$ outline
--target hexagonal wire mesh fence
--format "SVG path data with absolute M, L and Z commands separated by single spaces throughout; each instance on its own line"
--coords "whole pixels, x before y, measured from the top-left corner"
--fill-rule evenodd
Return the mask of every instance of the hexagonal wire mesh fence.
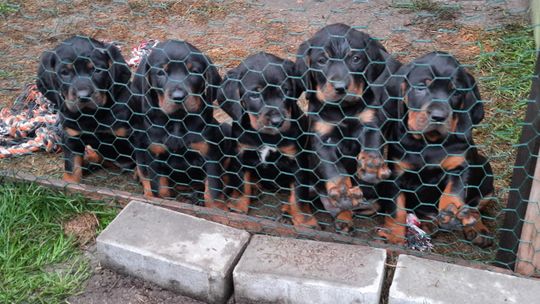
M 4 25 L 0 69 L 2 107 L 0 168 L 3 175 L 60 185 L 59 179 L 93 197 L 143 195 L 156 203 L 171 204 L 156 197 L 217 209 L 222 222 L 261 221 L 274 228 L 258 232 L 277 233 L 291 227 L 289 235 L 362 243 L 385 242 L 429 252 L 513 268 L 518 261 L 529 267 L 528 274 L 539 274 L 534 266 L 535 236 L 534 216 L 525 221 L 538 149 L 535 96 L 529 94 L 536 52 L 526 1 L 446 1 L 426 0 L 380 1 L 156 1 L 136 0 L 132 1 L 100 1 L 85 6 L 80 2 L 48 1 L 0 2 Z M 522 230 L 533 236 L 520 242 Z M 529 256 L 518 254 L 519 250 L 529 250 Z M 189 212 L 213 212 L 200 208 Z M 520 243 L 530 247 L 518 250 Z

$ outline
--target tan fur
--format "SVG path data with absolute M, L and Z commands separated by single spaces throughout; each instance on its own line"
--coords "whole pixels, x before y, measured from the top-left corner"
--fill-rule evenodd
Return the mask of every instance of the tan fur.
M 328 134 L 334 129 L 335 125 L 321 120 L 314 122 L 313 128 L 318 134 L 323 135 Z
M 123 127 L 119 128 L 115 130 L 114 129 L 114 134 L 118 137 L 126 137 L 128 135 L 129 131 L 127 128 L 126 128 Z
M 81 133 L 81 131 L 70 128 L 64 128 L 64 129 L 69 136 L 72 137 L 76 137 L 80 135 Z
M 362 96 L 364 91 L 364 84 L 361 80 L 360 83 L 356 83 L 355 81 L 351 81 L 351 83 L 348 88 L 348 91 L 355 94 L 357 96 Z
M 405 209 L 406 203 L 405 194 L 401 193 L 396 200 L 397 209 L 395 217 L 388 215 L 385 216 L 384 226 L 384 230 L 380 230 L 378 233 L 379 236 L 386 238 L 387 241 L 392 244 L 404 244 L 406 240 L 406 220 L 407 214 Z
M 143 188 L 143 192 L 145 197 L 154 197 L 154 196 L 152 192 L 150 180 L 144 176 L 140 167 L 137 167 L 136 169 L 136 173 L 138 177 L 140 183 L 142 184 Z
M 71 173 L 67 172 L 64 173 L 63 178 L 64 181 L 70 183 L 80 183 L 82 179 L 83 156 L 77 155 L 73 157 L 73 165 L 72 163 L 73 170 Z
M 295 190 L 295 185 L 293 182 L 290 186 L 290 193 L 289 197 L 288 204 L 283 204 L 281 210 L 284 213 L 288 213 L 292 218 L 293 225 L 296 227 L 303 227 L 307 228 L 318 229 L 319 227 L 318 223 L 316 219 L 313 215 L 308 205 L 305 204 L 299 205 L 296 199 Z
M 446 170 L 452 170 L 463 164 L 465 162 L 465 158 L 462 156 L 447 156 L 441 163 L 441 167 Z
M 201 108 L 201 106 L 203 103 L 200 97 L 198 96 L 188 96 L 184 102 L 184 106 L 187 112 L 198 112 Z
M 296 145 L 292 144 L 288 146 L 278 147 L 279 151 L 283 154 L 289 157 L 295 157 L 298 151 Z
M 155 155 L 159 155 L 167 152 L 168 150 L 166 146 L 162 144 L 158 143 L 152 143 L 147 149 Z
M 199 152 L 203 156 L 208 154 L 209 150 L 209 144 L 203 141 L 204 142 L 197 142 L 191 143 L 190 147 L 195 150 Z
M 365 110 L 360 113 L 359 113 L 358 117 L 361 123 L 365 124 L 370 123 L 372 123 L 375 119 L 376 113 L 374 109 L 365 109 Z
M 159 177 L 159 188 L 158 193 L 161 198 L 167 198 L 171 197 L 171 190 L 168 177 L 164 176 L 160 176 L 162 177 Z

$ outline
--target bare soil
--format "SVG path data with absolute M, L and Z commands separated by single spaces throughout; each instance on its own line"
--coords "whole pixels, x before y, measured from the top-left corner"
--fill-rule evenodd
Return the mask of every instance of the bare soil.
M 67 302 L 73 304 L 120 304 L 124 303 L 137 304 L 156 304 L 175 303 L 198 304 L 205 303 L 178 294 L 138 278 L 116 272 L 106 268 L 101 267 L 97 261 L 95 245 L 86 249 L 85 255 L 90 261 L 92 271 L 92 275 L 84 285 L 82 292 L 67 299 Z

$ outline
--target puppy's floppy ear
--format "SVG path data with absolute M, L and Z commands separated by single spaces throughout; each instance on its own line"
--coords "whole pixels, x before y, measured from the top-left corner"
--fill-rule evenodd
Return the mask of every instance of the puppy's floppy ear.
M 222 80 L 215 65 L 208 59 L 209 64 L 204 74 L 205 79 L 206 83 L 205 100 L 206 104 L 211 105 L 213 101 L 217 98 L 218 93 Z
M 151 85 L 150 84 L 149 78 L 150 66 L 146 57 L 143 57 L 140 62 L 138 67 L 134 75 L 133 82 L 132 80 L 131 87 L 132 93 L 139 96 L 143 96 L 149 93 Z
M 406 112 L 407 106 L 406 96 L 409 88 L 408 76 L 414 64 L 408 64 L 403 66 L 394 73 L 389 76 L 384 86 L 374 89 L 376 97 L 382 105 L 389 118 L 394 118 L 401 119 Z
M 131 71 L 120 51 L 116 46 L 112 44 L 108 44 L 106 50 L 108 57 L 109 55 L 111 69 L 110 68 L 113 79 L 115 83 L 122 84 L 128 84 L 131 77 Z
M 298 74 L 296 70 L 295 63 L 289 60 L 285 59 L 282 64 L 283 68 L 286 73 L 287 77 L 292 80 L 293 88 L 293 95 L 287 97 L 298 98 L 299 98 L 303 91 L 304 91 L 302 83 L 301 75 Z
M 480 123 L 483 119 L 485 114 L 484 111 L 484 107 L 480 94 L 477 83 L 475 79 L 468 71 L 464 70 L 468 92 L 466 93 L 464 103 L 464 109 L 468 109 L 468 113 L 469 113 L 472 124 L 476 125 Z
M 387 52 L 383 45 L 377 40 L 365 34 L 366 44 L 365 52 L 367 56 L 369 61 L 367 66 L 365 70 L 366 74 L 366 79 L 370 84 L 375 82 L 380 75 L 384 72 L 387 58 L 383 55 L 388 53 Z
M 59 62 L 59 60 L 56 54 L 55 50 L 51 51 L 47 51 L 43 52 L 38 69 L 36 84 L 39 91 L 52 103 L 55 110 L 59 110 L 61 106 L 62 102 L 62 97 L 60 91 L 61 87 L 61 83 L 55 70 L 56 66 Z
M 121 55 L 120 51 L 116 46 L 112 44 L 107 44 L 105 51 L 109 59 L 109 69 L 111 77 L 113 82 L 112 91 L 113 98 L 119 94 L 119 91 L 126 88 L 128 84 L 131 77 L 131 71 L 123 56 Z
M 309 90 L 313 90 L 312 81 L 309 70 L 311 65 L 310 58 L 310 53 L 311 41 L 307 40 L 301 44 L 297 52 L 295 63 L 295 74 L 299 76 L 301 88 L 301 91 Z
M 147 57 L 143 57 L 134 75 L 134 77 L 130 87 L 131 89 L 132 97 L 130 101 L 130 108 L 136 113 L 143 114 L 151 105 L 148 100 L 153 96 L 149 96 L 152 92 L 150 83 L 149 79 L 150 67 Z
M 240 121 L 242 114 L 242 107 L 240 101 L 241 97 L 240 93 L 241 85 L 241 71 L 240 73 L 241 66 L 229 71 L 225 77 L 218 91 L 217 96 L 217 101 L 221 108 L 235 121 Z

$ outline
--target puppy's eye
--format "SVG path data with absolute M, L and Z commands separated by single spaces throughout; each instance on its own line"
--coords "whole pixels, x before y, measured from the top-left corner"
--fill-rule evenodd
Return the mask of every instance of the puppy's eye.
M 290 97 L 294 96 L 292 94 L 292 90 L 289 88 L 283 88 L 283 93 L 284 93 L 286 97 Z
M 107 69 L 98 67 L 99 68 L 94 68 L 92 69 L 92 73 L 96 74 L 100 74 L 104 73 L 108 71 Z
M 464 96 L 468 91 L 467 89 L 457 88 L 454 89 L 454 94 L 459 97 Z
M 166 74 L 166 73 L 163 69 L 159 69 L 156 74 L 159 76 L 165 76 Z
M 319 65 L 326 65 L 327 61 L 328 63 L 328 58 L 327 58 L 323 56 L 324 57 L 320 57 L 317 61 Z
M 413 86 L 416 90 L 421 91 L 425 91 L 427 89 L 427 85 L 424 83 L 418 83 Z
M 354 55 L 352 58 L 352 62 L 355 64 L 357 64 L 361 62 L 361 57 L 357 55 Z
M 60 72 L 61 76 L 69 76 L 70 74 L 70 73 L 69 69 L 65 68 L 62 68 Z
M 200 74 L 201 72 L 201 68 L 199 66 L 192 64 L 187 64 L 186 67 L 187 67 L 189 72 L 192 73 Z
M 248 93 L 248 97 L 253 100 L 259 100 L 261 97 L 261 90 L 259 87 Z

